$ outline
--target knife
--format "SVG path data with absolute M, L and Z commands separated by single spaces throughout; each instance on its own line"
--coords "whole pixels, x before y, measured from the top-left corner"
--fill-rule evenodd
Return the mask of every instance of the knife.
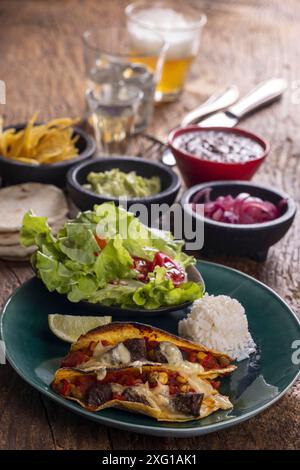
M 201 121 L 197 124 L 202 127 L 233 127 L 242 119 L 251 113 L 275 101 L 280 98 L 287 87 L 287 82 L 283 79 L 276 78 L 274 79 L 266 80 L 258 85 L 244 97 L 240 99 L 237 103 L 230 107 L 225 111 L 216 113 Z M 162 162 L 168 166 L 173 166 L 177 164 L 169 148 L 162 154 Z
M 211 95 L 209 99 L 193 110 L 186 115 L 181 122 L 180 126 L 184 127 L 198 122 L 203 118 L 211 114 L 222 110 L 227 108 L 237 101 L 239 97 L 239 90 L 235 85 L 231 85 L 226 88 Z
M 279 99 L 287 87 L 287 82 L 283 79 L 271 79 L 261 83 L 249 93 L 232 106 L 228 108 L 225 112 L 219 112 L 201 121 L 199 125 L 202 127 L 212 127 L 216 126 L 225 127 L 234 127 L 241 119 L 264 106 L 271 103 L 276 100 Z

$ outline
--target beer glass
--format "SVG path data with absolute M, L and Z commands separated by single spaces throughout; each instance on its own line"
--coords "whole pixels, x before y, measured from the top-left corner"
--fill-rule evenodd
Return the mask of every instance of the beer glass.
M 168 46 L 160 80 L 156 88 L 156 92 L 155 97 L 156 101 L 172 101 L 176 99 L 182 90 L 190 66 L 199 50 L 202 30 L 207 20 L 206 16 L 185 3 L 176 4 L 176 2 L 164 1 L 160 2 L 152 1 L 137 1 L 127 6 L 125 11 L 127 19 L 127 26 L 129 34 L 138 46 L 140 54 L 146 51 L 150 53 L 154 45 L 151 38 L 151 32 L 155 31 L 163 37 Z

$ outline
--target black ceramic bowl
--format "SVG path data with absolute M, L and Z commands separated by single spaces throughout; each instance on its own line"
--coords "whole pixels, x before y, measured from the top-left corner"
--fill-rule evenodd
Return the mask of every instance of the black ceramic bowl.
M 45 165 L 41 165 L 37 166 L 4 157 L 5 156 L 0 155 L 0 175 L 3 181 L 3 185 L 14 184 L 18 184 L 28 182 L 36 182 L 48 184 L 53 184 L 60 187 L 64 187 L 66 183 L 66 173 L 71 167 L 92 157 L 96 150 L 96 143 L 92 137 L 80 128 L 74 127 L 74 134 L 80 135 L 76 145 L 80 153 L 74 159 L 66 161 Z M 20 130 L 24 128 L 26 124 L 19 124 L 21 125 L 9 126 Z
M 183 195 L 181 201 L 186 216 L 196 220 L 204 222 L 204 245 L 200 252 L 209 256 L 222 254 L 246 257 L 259 261 L 263 261 L 266 259 L 269 247 L 278 242 L 286 233 L 290 227 L 294 219 L 296 211 L 296 204 L 288 195 L 279 190 L 256 184 L 240 181 L 222 181 L 218 182 L 209 182 L 194 186 L 187 190 Z M 272 221 L 263 223 L 242 225 L 243 224 L 229 224 L 215 221 L 195 213 L 190 204 L 193 200 L 193 197 L 201 190 L 209 187 L 213 189 L 210 195 L 212 201 L 219 196 L 229 194 L 235 196 L 242 192 L 246 192 L 253 196 L 278 204 L 281 199 L 287 199 L 287 203 L 282 209 L 281 216 Z M 199 200 L 200 203 L 205 201 Z
M 119 199 L 97 194 L 82 187 L 86 182 L 87 175 L 91 172 L 102 172 L 117 168 L 126 173 L 134 171 L 139 175 L 146 177 L 156 176 L 160 178 L 162 188 L 161 192 L 155 195 L 147 197 L 134 199 L 127 199 L 127 204 L 128 210 L 132 204 L 143 203 L 149 210 L 152 204 L 161 204 L 165 203 L 171 206 L 174 202 L 180 187 L 180 181 L 178 175 L 167 167 L 159 163 L 153 161 L 145 160 L 138 157 L 116 156 L 109 158 L 98 158 L 91 161 L 85 162 L 72 168 L 67 175 L 67 183 L 68 191 L 75 205 L 82 210 L 87 210 L 92 209 L 93 205 L 111 201 L 119 205 Z

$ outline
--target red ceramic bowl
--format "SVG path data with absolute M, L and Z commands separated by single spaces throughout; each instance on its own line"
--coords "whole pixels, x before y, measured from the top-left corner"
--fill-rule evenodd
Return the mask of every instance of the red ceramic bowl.
M 169 136 L 168 143 L 175 158 L 186 185 L 189 187 L 196 184 L 204 182 L 222 180 L 250 180 L 268 154 L 270 149 L 269 144 L 263 139 L 257 135 L 239 128 L 213 127 L 187 126 L 189 127 L 179 128 L 172 131 Z M 262 147 L 261 155 L 255 159 L 240 163 L 225 163 L 209 161 L 201 158 L 201 155 L 195 156 L 185 151 L 178 148 L 174 145 L 177 137 L 183 134 L 192 132 L 199 133 L 203 131 L 212 131 L 210 130 L 234 133 L 251 139 L 257 142 Z

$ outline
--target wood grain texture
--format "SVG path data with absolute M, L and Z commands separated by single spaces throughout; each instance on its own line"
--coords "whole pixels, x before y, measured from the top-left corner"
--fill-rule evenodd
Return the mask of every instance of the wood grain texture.
M 185 91 L 178 102 L 157 107 L 150 133 L 164 139 L 170 129 L 176 125 L 185 113 L 218 88 L 234 83 L 244 92 L 261 80 L 275 76 L 286 77 L 289 86 L 282 101 L 250 118 L 242 125 L 261 134 L 271 142 L 272 149 L 269 157 L 254 179 L 284 189 L 300 203 L 300 154 L 300 61 L 299 36 L 300 6 L 298 0 L 264 0 L 198 1 L 190 2 L 204 10 L 208 16 L 208 24 L 204 32 L 202 48 L 190 74 L 189 91 Z M 84 70 L 80 34 L 93 25 L 121 21 L 123 9 L 127 2 L 122 0 L 68 0 L 62 1 L 0 0 L 0 79 L 5 80 L 7 88 L 7 105 L 0 107 L 0 113 L 5 115 L 7 123 L 23 122 L 39 109 L 41 119 L 64 115 L 79 116 L 83 113 Z M 7 449 L 170 449 L 300 449 L 300 383 L 296 384 L 287 395 L 271 408 L 248 422 L 227 430 L 199 438 L 181 439 L 158 439 L 106 428 L 84 420 L 44 398 L 24 382 L 8 366 L 0 366 L 0 448 Z M 234 267 L 254 276 L 276 290 L 300 314 L 300 219 L 298 214 L 292 228 L 282 241 L 270 249 L 267 261 L 262 264 L 242 259 L 218 258 L 214 260 Z M 0 302 L 3 303 L 13 290 L 33 273 L 27 264 L 0 262 Z

